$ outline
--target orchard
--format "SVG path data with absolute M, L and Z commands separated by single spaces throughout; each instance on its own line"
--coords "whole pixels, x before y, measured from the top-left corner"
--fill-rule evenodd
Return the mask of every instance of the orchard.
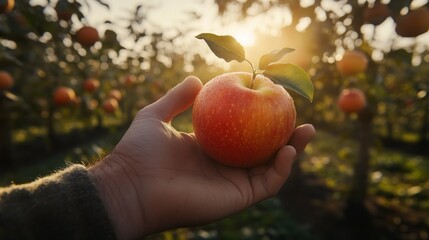
M 12 182 L 27 182 L 65 166 L 70 162 L 92 164 L 113 149 L 140 110 L 161 98 L 173 87 L 190 75 L 200 78 L 204 86 L 192 106 L 166 125 L 194 135 L 200 151 L 227 168 L 264 167 L 280 147 L 288 142 L 295 127 L 305 123 L 314 124 L 318 134 L 295 163 L 290 177 L 277 195 L 247 210 L 213 224 L 164 232 L 154 235 L 155 239 L 429 239 L 429 133 L 429 2 L 424 0 L 341 0 L 307 1 L 303 0 L 241 1 L 229 0 L 161 1 L 156 4 L 149 1 L 131 2 L 123 6 L 112 0 L 1 0 L 0 7 L 0 181 L 3 187 Z

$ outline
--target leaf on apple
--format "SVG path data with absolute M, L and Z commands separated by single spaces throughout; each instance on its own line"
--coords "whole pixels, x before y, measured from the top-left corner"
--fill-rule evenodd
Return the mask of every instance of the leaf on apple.
M 296 49 L 286 47 L 284 48 L 275 50 L 267 54 L 263 55 L 260 59 L 258 68 L 261 70 L 265 70 L 269 64 L 273 63 L 279 60 L 287 54 L 294 51 Z
M 196 36 L 197 39 L 201 39 L 205 41 L 214 54 L 218 57 L 223 59 L 228 62 L 235 60 L 242 63 L 245 59 L 245 52 L 243 47 L 236 39 L 229 35 L 221 36 L 215 34 L 209 33 L 203 33 Z
M 267 66 L 263 74 L 265 76 L 272 80 L 275 83 L 281 85 L 285 88 L 290 89 L 296 92 L 302 96 L 312 101 L 314 93 L 314 88 L 311 80 L 307 73 L 300 67 L 296 65 L 292 64 L 273 63 Z

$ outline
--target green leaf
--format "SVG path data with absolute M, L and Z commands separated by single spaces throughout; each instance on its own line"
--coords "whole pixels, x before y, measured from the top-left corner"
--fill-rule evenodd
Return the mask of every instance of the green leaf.
M 266 70 L 264 71 L 263 75 L 271 79 L 275 83 L 281 85 L 285 88 L 290 89 L 296 92 L 311 101 L 313 100 L 314 90 L 313 84 L 309 76 L 303 69 L 296 65 L 292 64 L 287 64 L 275 63 L 267 66 Z
M 228 62 L 235 60 L 241 62 L 245 60 L 245 52 L 243 47 L 236 39 L 229 35 L 221 36 L 209 33 L 203 33 L 196 36 L 196 38 L 204 40 L 208 45 L 214 54 L 218 57 L 223 59 Z
M 264 70 L 270 64 L 281 59 L 284 56 L 289 53 L 294 51 L 296 49 L 284 47 L 286 48 L 284 48 L 275 50 L 269 53 L 264 55 L 260 58 L 259 65 L 259 69 Z

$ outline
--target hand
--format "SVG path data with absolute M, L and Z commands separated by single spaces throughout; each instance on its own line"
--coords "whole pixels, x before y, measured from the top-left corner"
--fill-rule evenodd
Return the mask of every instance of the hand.
M 315 131 L 312 125 L 304 125 L 297 128 L 288 144 L 280 149 L 274 158 L 264 165 L 247 169 L 226 167 L 217 163 L 206 156 L 199 147 L 195 135 L 176 131 L 170 124 L 172 119 L 191 105 L 203 85 L 197 77 L 189 77 L 169 91 L 163 98 L 139 111 L 129 129 L 112 152 L 90 170 L 115 229 L 118 239 L 132 239 L 176 227 L 202 225 L 228 216 L 276 194 L 289 176 L 292 164 L 297 154 L 301 152 L 314 135 Z

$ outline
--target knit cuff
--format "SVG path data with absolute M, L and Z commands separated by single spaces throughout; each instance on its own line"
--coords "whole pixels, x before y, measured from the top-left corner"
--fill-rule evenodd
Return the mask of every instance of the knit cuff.
M 73 165 L 60 172 L 54 174 L 37 180 L 29 184 L 15 185 L 5 189 L 0 189 L 0 239 L 115 239 L 113 228 L 108 218 L 107 213 L 103 205 L 95 187 L 91 180 L 85 167 L 81 165 Z

